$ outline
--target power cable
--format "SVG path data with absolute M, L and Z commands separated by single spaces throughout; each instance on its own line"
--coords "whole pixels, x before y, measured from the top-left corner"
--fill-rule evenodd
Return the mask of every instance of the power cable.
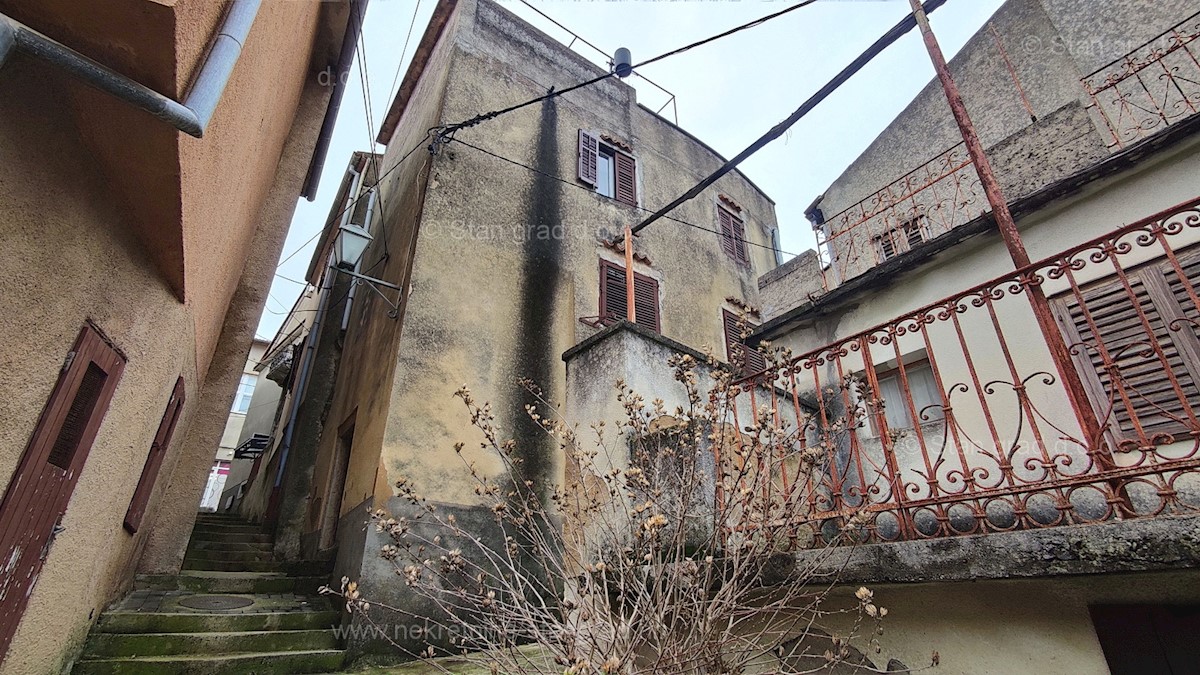
M 459 123 L 432 127 L 427 131 L 426 138 L 407 152 L 404 156 L 380 175 L 370 188 L 375 188 L 402 163 L 428 140 L 433 138 L 428 147 L 431 154 L 436 154 L 438 148 L 450 139 L 455 131 L 466 128 L 542 101 L 548 100 L 607 79 L 615 74 L 611 72 L 561 90 L 553 89 L 546 94 L 506 108 L 481 114 Z M 767 22 L 795 10 L 814 4 L 818 0 L 803 0 L 793 6 L 740 25 L 716 35 L 689 44 L 636 64 L 635 68 L 651 64 Z M 361 193 L 333 217 L 338 218 L 353 206 L 363 197 Z M 316 238 L 320 233 L 304 244 Z
M 480 123 L 549 99 L 598 83 L 616 75 L 614 71 L 557 91 L 553 86 L 547 94 L 501 109 L 477 115 L 463 122 L 439 127 L 438 137 L 441 141 L 461 129 L 472 127 Z M 796 10 L 814 4 L 818 0 L 803 0 L 798 3 L 779 11 L 740 25 L 723 32 L 659 55 L 633 65 L 634 69 L 646 66 L 723 38 L 736 33 L 762 24 Z
M 413 15 L 402 49 L 393 80 L 388 93 L 387 100 L 391 101 L 395 93 L 399 78 L 400 73 L 404 63 L 404 59 L 420 8 L 421 0 L 417 0 Z
M 534 167 L 500 155 L 493 152 L 457 138 L 453 138 L 452 141 L 471 148 L 484 154 L 503 161 L 539 174 L 569 186 L 589 192 L 595 192 L 592 188 L 564 178 L 542 171 Z M 666 219 L 680 224 L 741 242 L 746 245 L 762 248 L 790 256 L 798 255 L 771 246 L 757 243 L 735 235 L 731 235 L 677 218 L 670 216 L 665 216 Z M 652 213 L 651 209 L 635 205 L 631 205 L 636 209 L 648 213 Z
M 662 217 L 683 203 L 695 197 L 721 177 L 738 166 L 741 162 L 769 143 L 785 133 L 789 128 L 806 115 L 898 39 L 916 27 L 916 18 L 909 14 L 873 44 L 806 101 L 786 119 L 778 124 L 736 156 L 682 195 L 630 229 L 636 233 Z M 944 4 L 947 0 L 926 0 L 923 5 L 928 15 Z

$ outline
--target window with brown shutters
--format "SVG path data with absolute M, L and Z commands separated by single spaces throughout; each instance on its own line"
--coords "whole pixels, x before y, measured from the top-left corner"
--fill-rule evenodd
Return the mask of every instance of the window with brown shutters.
M 1159 443 L 1154 436 L 1186 434 L 1192 426 L 1191 415 L 1200 408 L 1200 394 L 1196 384 L 1200 379 L 1200 342 L 1194 326 L 1200 314 L 1187 292 L 1187 286 L 1168 261 L 1159 261 L 1126 271 L 1124 281 L 1117 275 L 1083 286 L 1079 292 L 1083 302 L 1072 291 L 1056 299 L 1056 312 L 1099 417 L 1108 424 L 1109 431 L 1118 438 Z M 1188 282 L 1195 288 L 1200 282 L 1200 249 L 1178 257 Z
M 160 469 L 185 400 L 184 380 L 181 375 L 177 380 L 169 399 L 164 414 L 151 445 L 143 470 L 123 522 L 123 527 L 132 534 L 138 531 L 155 484 Z
M 604 142 L 594 134 L 581 129 L 579 133 L 578 146 L 578 177 L 580 181 L 592 187 L 602 195 L 632 206 L 637 206 L 637 174 L 636 161 L 629 153 Z
M 597 165 L 599 149 L 599 138 L 583 129 L 579 130 L 578 175 L 581 181 L 594 187 L 597 185 Z
M 767 367 L 765 356 L 758 350 L 749 348 L 745 343 L 746 336 L 757 326 L 744 320 L 742 316 L 722 308 L 724 331 L 728 362 L 743 375 L 748 375 L 763 372 Z
M 925 215 L 920 214 L 902 223 L 898 226 L 890 227 L 882 233 L 872 238 L 874 242 L 879 261 L 888 260 L 902 253 L 915 248 L 926 240 L 927 219 Z
M 624 267 L 602 259 L 600 263 L 600 320 L 607 325 L 627 318 L 627 298 L 626 275 Z M 656 332 L 661 332 L 659 309 L 659 286 L 656 279 L 634 272 L 635 317 L 637 325 Z
M 614 177 L 615 187 L 615 200 L 633 206 L 637 206 L 636 169 L 635 160 L 630 156 L 619 151 L 614 151 L 614 156 L 615 173 Z
M 740 264 L 749 264 L 748 248 L 745 238 L 745 228 L 742 219 L 723 206 L 718 205 L 717 209 L 720 235 L 719 233 L 722 250 Z

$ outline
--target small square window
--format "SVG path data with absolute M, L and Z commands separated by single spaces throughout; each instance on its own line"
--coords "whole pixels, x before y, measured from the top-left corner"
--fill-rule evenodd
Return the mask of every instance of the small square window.
M 879 390 L 878 394 L 884 405 L 884 415 L 888 428 L 893 431 L 914 428 L 914 423 L 913 410 L 915 410 L 917 420 L 924 425 L 944 418 L 944 403 L 931 367 L 927 359 L 922 359 L 903 366 L 903 376 L 899 368 L 878 373 Z M 906 378 L 908 387 L 907 393 L 903 387 Z M 871 424 L 875 427 L 875 421 L 872 417 Z M 872 429 L 878 434 L 878 429 Z

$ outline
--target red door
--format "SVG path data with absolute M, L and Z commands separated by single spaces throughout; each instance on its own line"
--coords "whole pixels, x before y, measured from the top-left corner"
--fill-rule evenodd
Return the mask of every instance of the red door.
M 0 502 L 0 661 L 7 652 L 62 517 L 125 365 L 124 356 L 106 342 L 94 327 L 87 325 L 82 330 L 66 360 L 58 380 Z

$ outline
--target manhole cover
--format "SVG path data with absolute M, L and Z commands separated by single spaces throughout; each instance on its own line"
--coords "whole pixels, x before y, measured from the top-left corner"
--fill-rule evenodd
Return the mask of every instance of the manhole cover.
M 195 609 L 219 611 L 236 609 L 248 606 L 253 604 L 253 599 L 244 597 L 225 595 L 200 595 L 198 596 L 190 596 L 180 600 L 179 604 L 186 607 Z

